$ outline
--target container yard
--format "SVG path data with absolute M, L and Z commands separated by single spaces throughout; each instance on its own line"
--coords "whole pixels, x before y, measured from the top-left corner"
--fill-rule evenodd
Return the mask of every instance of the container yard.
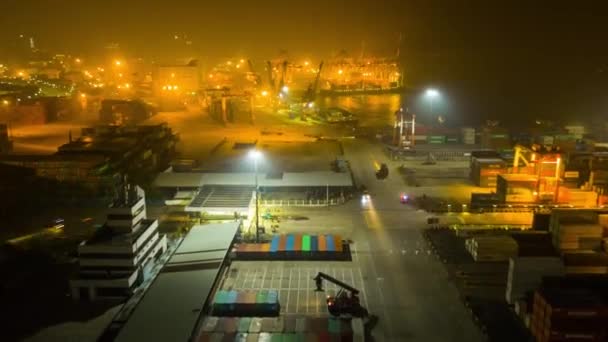
M 345 243 L 339 235 L 325 234 L 316 235 L 300 234 L 289 234 L 285 235 L 277 235 L 272 238 L 270 242 L 258 244 L 248 243 L 244 243 L 236 245 L 233 251 L 236 260 L 350 260 L 350 253 L 348 244 Z
M 425 235 L 435 254 L 444 264 L 450 279 L 456 285 L 463 301 L 471 310 L 471 314 L 492 341 L 523 341 L 531 338 L 535 341 L 605 341 L 607 321 L 606 312 L 606 283 L 608 275 L 608 256 L 604 242 L 608 235 L 608 212 L 602 209 L 553 209 L 550 215 L 544 214 L 544 224 L 536 226 L 542 230 L 432 229 L 425 231 Z

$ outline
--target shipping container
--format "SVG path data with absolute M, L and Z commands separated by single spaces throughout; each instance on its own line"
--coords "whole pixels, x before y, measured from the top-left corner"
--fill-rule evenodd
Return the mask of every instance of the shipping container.
M 286 238 L 286 248 L 285 246 L 286 251 L 291 252 L 295 251 L 294 250 L 295 238 L 293 234 L 288 234 Z
M 311 250 L 311 236 L 309 235 L 303 235 L 302 240 L 302 250 L 305 252 L 310 252 Z
M 319 251 L 319 247 L 318 236 L 316 235 L 312 235 L 311 238 L 311 252 L 314 253 L 318 252 Z
M 262 328 L 262 318 L 258 317 L 252 317 L 251 319 L 251 323 L 249 327 L 249 335 L 255 334 L 259 334 L 261 332 Z
M 241 317 L 239 320 L 238 324 L 237 331 L 241 333 L 247 333 L 249 330 L 249 326 L 250 328 L 252 318 L 250 317 Z
M 301 252 L 303 248 L 302 249 L 302 244 L 303 236 L 300 234 L 298 234 L 295 236 L 294 251 L 299 252 Z
M 340 235 L 334 235 L 334 243 L 336 248 L 336 252 L 341 253 L 343 252 L 343 244 L 342 239 Z
M 279 248 L 279 244 L 280 236 L 274 236 L 271 242 L 270 247 L 270 251 L 271 253 L 275 253 L 277 252 Z
M 427 138 L 427 142 L 430 144 L 441 144 L 445 143 L 446 139 L 446 136 L 442 135 L 435 135 L 431 136 L 428 136 Z
M 326 240 L 327 250 L 329 252 L 335 252 L 336 250 L 334 242 L 333 236 L 328 234 L 329 235 L 325 235 Z
M 327 243 L 325 235 L 320 234 L 319 236 L 318 234 L 318 252 L 326 252 L 327 250 Z
M 278 252 L 284 252 L 286 251 L 286 247 L 287 237 L 284 235 L 280 235 L 279 237 L 279 241 Z

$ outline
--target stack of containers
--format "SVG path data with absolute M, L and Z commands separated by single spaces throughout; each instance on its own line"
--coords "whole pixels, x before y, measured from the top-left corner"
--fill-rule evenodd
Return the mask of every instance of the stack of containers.
M 543 289 L 535 292 L 533 302 L 532 315 L 530 321 L 530 329 L 537 342 L 554 341 L 605 341 L 608 322 L 608 308 L 603 300 L 588 291 L 552 290 Z
M 294 341 L 363 341 L 363 330 L 359 319 L 353 319 L 352 322 L 356 327 L 351 326 L 351 321 L 343 320 L 336 318 L 330 318 L 280 317 L 273 318 L 245 317 L 205 317 L 196 341 L 269 341 L 279 341 L 283 342 Z
M 569 253 L 564 253 L 563 257 L 564 261 L 566 274 L 608 274 L 608 256 L 606 253 L 602 252 L 584 251 L 582 252 Z
M 556 249 L 563 252 L 575 250 L 597 250 L 601 249 L 603 234 L 603 229 L 601 225 L 596 223 L 590 223 L 583 222 L 579 223 L 561 223 L 552 227 L 555 228 L 552 232 L 554 245 Z
M 257 292 L 255 301 L 256 303 L 256 311 L 259 312 L 266 312 L 267 308 L 268 292 L 268 290 L 262 290 L 258 292 Z M 260 316 L 266 316 L 264 315 L 257 315 Z
M 280 309 L 278 294 L 276 290 L 263 290 L 258 292 L 252 291 L 217 291 L 213 305 L 213 314 L 217 316 L 278 316 Z
M 497 182 L 497 177 L 499 174 L 503 174 L 507 172 L 507 166 L 504 160 L 497 158 L 482 158 L 472 157 L 471 162 L 470 177 L 474 184 L 481 187 L 485 187 L 496 188 Z
M 519 257 L 509 259 L 509 267 L 507 281 L 507 286 L 505 296 L 506 300 L 509 304 L 513 304 L 518 300 L 525 298 L 531 292 L 539 288 L 542 282 L 542 277 L 547 276 L 562 276 L 565 272 L 563 261 L 558 257 Z
M 461 133 L 462 131 L 462 140 L 463 144 L 470 145 L 474 145 L 475 143 L 475 129 L 473 128 L 462 128 Z
M 506 129 L 494 128 L 492 129 L 485 129 L 481 132 L 480 139 L 481 147 L 493 149 L 500 150 L 511 148 L 511 142 L 509 133 Z
M 310 257 L 311 251 L 311 236 L 309 235 L 303 235 L 302 238 L 302 250 L 304 257 Z
M 316 258 L 318 255 L 319 245 L 318 236 L 316 235 L 312 235 L 311 238 L 311 255 L 309 255 L 313 258 Z
M 446 140 L 446 136 L 444 135 L 431 135 L 427 136 L 427 143 L 430 144 L 445 144 Z
M 327 249 L 326 252 L 328 256 L 334 256 L 336 252 L 336 249 L 333 237 L 332 235 L 325 235 L 326 241 L 326 245 Z
M 286 237 L 286 258 L 289 259 L 293 259 L 295 255 L 295 238 L 294 234 L 288 234 Z
M 279 238 L 279 242 L 278 246 L 277 255 L 278 256 L 281 258 L 286 258 L 287 244 L 286 245 L 287 239 L 288 238 L 284 235 L 280 235 Z
M 326 236 L 324 235 L 318 235 L 318 243 L 317 258 L 320 259 L 326 259 L 327 257 L 327 243 Z
M 326 260 L 343 260 L 349 256 L 342 243 L 341 236 L 329 234 L 321 235 L 311 235 L 289 234 L 288 235 L 274 236 L 269 243 L 259 244 L 240 244 L 235 247 L 233 251 L 237 258 L 244 260 L 266 260 L 270 259 L 279 260 L 305 260 L 309 259 Z
M 507 261 L 513 257 L 517 257 L 518 253 L 518 246 L 515 240 L 509 236 L 479 236 L 481 237 L 476 237 L 465 240 L 465 247 L 475 261 L 485 262 L 486 261 L 492 262 L 493 261 Z

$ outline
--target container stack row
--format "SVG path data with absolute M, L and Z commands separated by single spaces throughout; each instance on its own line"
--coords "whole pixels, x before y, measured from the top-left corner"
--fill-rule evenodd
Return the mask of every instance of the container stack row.
M 236 258 L 240 260 L 348 260 L 349 256 L 348 248 L 343 242 L 340 236 L 331 234 L 319 235 L 297 234 L 275 235 L 270 242 L 259 244 L 240 244 L 234 248 Z
M 216 316 L 278 316 L 280 311 L 280 306 L 277 290 L 244 291 L 240 291 L 230 290 L 231 291 L 219 290 L 215 295 L 213 305 L 213 314 Z
M 219 317 L 211 316 L 205 318 L 201 327 L 196 341 L 202 342 L 211 341 L 235 341 L 268 342 L 279 341 L 284 342 L 299 341 L 354 341 L 359 340 L 353 333 L 351 321 L 334 318 L 285 317 L 271 318 L 249 317 Z
M 606 341 L 606 335 L 608 324 L 608 308 L 603 300 L 591 293 L 584 291 L 550 290 L 537 290 L 534 295 L 530 323 L 530 329 L 537 342 L 568 341 Z

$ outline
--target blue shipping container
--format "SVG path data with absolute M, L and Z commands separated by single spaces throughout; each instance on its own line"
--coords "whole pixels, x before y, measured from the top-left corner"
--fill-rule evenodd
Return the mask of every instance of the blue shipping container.
M 274 236 L 271 242 L 270 248 L 270 252 L 273 253 L 277 252 L 279 246 L 279 242 L 280 238 L 279 236 Z
M 318 236 L 316 235 L 312 235 L 311 238 L 311 252 L 317 252 L 318 250 Z
M 295 238 L 293 234 L 289 234 L 288 236 L 287 234 L 286 247 L 286 251 L 292 251 L 294 250 Z
M 333 235 L 329 235 L 329 233 L 326 237 L 327 251 L 332 252 L 333 252 L 337 249 L 335 249 L 335 245 L 333 237 Z

